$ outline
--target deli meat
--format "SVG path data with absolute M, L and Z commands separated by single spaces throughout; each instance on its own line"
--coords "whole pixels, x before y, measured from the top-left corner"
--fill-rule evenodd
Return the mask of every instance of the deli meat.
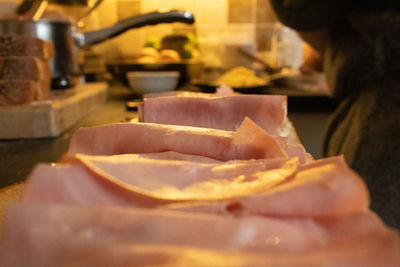
M 21 200 L 29 202 L 62 203 L 86 205 L 117 205 L 150 207 L 180 201 L 223 199 L 265 191 L 282 182 L 293 174 L 297 167 L 297 159 L 287 160 L 282 159 L 223 162 L 219 163 L 199 163 L 187 161 L 167 160 L 159 160 L 144 158 L 139 158 L 135 155 L 99 156 L 91 156 L 79 154 L 75 157 L 80 161 L 69 164 L 41 164 L 36 167 L 30 176 Z
M 77 154 L 75 164 L 48 165 L 43 164 L 38 166 L 29 178 L 23 197 L 23 201 L 30 202 L 56 203 L 90 205 L 116 205 L 146 207 L 163 207 L 168 204 L 165 208 L 186 211 L 225 214 L 259 214 L 269 216 L 300 217 L 314 217 L 333 216 L 366 211 L 369 203 L 368 193 L 365 185 L 359 177 L 349 169 L 340 157 L 325 159 L 298 167 L 296 159 L 286 160 L 282 159 L 268 160 L 237 161 L 217 163 L 198 163 L 183 161 L 147 159 L 129 155 L 105 156 L 92 156 Z
M 49 164 L 39 164 L 34 169 L 28 180 L 27 184 L 22 196 L 22 201 L 27 202 L 57 203 L 78 205 L 106 205 L 129 206 L 152 207 L 165 203 L 169 203 L 140 194 L 133 191 L 129 191 L 122 187 L 115 186 L 113 183 L 107 183 L 107 180 L 98 177 L 89 172 L 82 165 L 72 164 L 63 164 L 52 166 Z
M 263 262 L 260 266 L 300 266 L 319 266 L 333 263 L 343 266 L 395 266 L 399 259 L 399 241 L 397 233 L 385 227 L 381 221 L 372 213 L 356 213 L 337 218 L 319 220 L 294 218 L 288 219 L 253 217 L 236 218 L 186 213 L 111 207 L 90 208 L 54 205 L 14 204 L 9 207 L 6 216 L 4 237 L 0 249 L 0 258 L 5 266 L 94 266 L 129 266 L 148 261 L 164 264 L 169 261 L 173 264 L 174 260 L 170 258 L 163 259 L 162 248 L 175 247 L 190 249 L 218 253 L 223 258 L 234 252 L 248 253 L 251 262 Z M 151 254 L 138 254 L 136 247 L 153 245 L 157 248 Z M 258 259 L 263 256 L 264 261 Z
M 139 121 L 144 122 L 179 125 L 184 125 L 234 131 L 238 129 L 244 118 L 248 117 L 270 134 L 275 135 L 279 135 L 287 113 L 286 107 L 287 103 L 287 96 L 267 95 L 227 95 L 221 96 L 208 94 L 196 95 L 186 95 L 180 96 L 179 94 L 175 96 L 155 97 L 145 98 L 143 102 L 139 107 Z
M 297 168 L 297 160 L 287 160 L 282 159 L 272 160 L 233 161 L 218 163 L 205 163 L 187 162 L 167 160 L 139 159 L 131 159 L 129 155 L 105 156 L 90 156 L 78 154 L 76 156 L 85 166 L 98 175 L 103 177 L 111 182 L 122 184 L 127 188 L 149 195 L 163 199 L 180 200 L 205 199 L 222 199 L 251 192 L 264 191 L 282 182 L 293 173 Z
M 281 96 L 262 96 L 236 95 L 227 87 L 221 87 L 217 94 L 181 92 L 147 96 L 139 110 L 142 123 L 119 123 L 79 129 L 72 137 L 68 151 L 58 163 L 39 163 L 29 175 L 20 201 L 9 205 L 6 211 L 0 241 L 0 265 L 8 267 L 30 266 L 34 267 L 73 266 L 250 266 L 282 267 L 331 266 L 400 266 L 400 238 L 398 232 L 387 227 L 369 208 L 369 193 L 364 181 L 349 168 L 342 156 L 314 160 L 310 158 L 296 136 L 286 116 L 286 98 Z
M 348 168 L 342 157 L 333 157 L 331 158 L 323 159 L 309 164 L 300 166 L 296 173 L 282 183 L 268 190 L 258 194 L 245 195 L 227 200 L 208 202 L 186 203 L 174 204 L 164 208 L 186 211 L 224 214 L 235 213 L 241 214 L 245 213 L 260 214 L 270 216 L 283 216 L 287 217 L 294 216 L 299 217 L 310 216 L 314 217 L 335 216 L 357 212 L 362 212 L 367 210 L 369 203 L 369 195 L 365 184 L 353 171 Z
M 150 123 L 120 123 L 79 129 L 72 137 L 69 149 L 70 154 L 80 153 L 96 155 L 108 155 L 134 153 L 148 153 L 168 151 L 173 151 L 187 154 L 203 156 L 220 160 L 270 158 L 287 157 L 283 147 L 278 140 L 264 131 L 247 117 L 236 132 L 204 128 L 156 124 Z
M 143 122 L 173 125 L 185 125 L 233 131 L 237 130 L 241 124 L 244 118 L 248 117 L 252 121 L 276 139 L 281 142 L 281 146 L 289 157 L 299 157 L 302 164 L 308 161 L 307 154 L 304 148 L 299 142 L 290 129 L 291 125 L 286 116 L 286 104 L 287 100 L 285 96 L 266 95 L 262 96 L 258 95 L 244 95 L 234 94 L 231 88 L 226 86 L 220 86 L 215 94 L 211 94 L 181 91 L 147 95 L 144 97 L 144 101 L 139 106 L 139 121 Z

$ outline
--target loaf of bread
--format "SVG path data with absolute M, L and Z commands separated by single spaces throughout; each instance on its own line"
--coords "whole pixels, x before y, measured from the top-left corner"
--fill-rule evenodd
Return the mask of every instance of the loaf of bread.
M 24 35 L 0 35 L 0 56 L 29 56 L 38 58 L 43 59 L 50 59 L 54 57 L 54 47 L 52 42 L 39 39 L 35 37 Z
M 47 79 L 51 76 L 50 68 L 48 60 L 41 59 L 36 57 L 32 57 L 22 56 L 18 57 L 14 56 L 8 56 L 6 57 L 0 57 L 0 79 L 27 79 L 37 81 Z
M 15 105 L 28 103 L 49 98 L 51 86 L 51 74 L 49 61 L 54 55 L 54 50 L 52 42 L 42 40 L 34 37 L 23 35 L 4 35 L 0 37 L 0 105 Z
M 21 104 L 31 102 L 35 100 L 36 96 L 37 87 L 35 81 L 25 80 L 0 80 L 0 104 L 2 105 Z
M 13 79 L 9 80 L 0 80 L 0 105 L 12 105 L 29 103 L 35 101 L 48 99 L 50 92 L 50 84 L 47 80 L 36 81 L 25 79 Z

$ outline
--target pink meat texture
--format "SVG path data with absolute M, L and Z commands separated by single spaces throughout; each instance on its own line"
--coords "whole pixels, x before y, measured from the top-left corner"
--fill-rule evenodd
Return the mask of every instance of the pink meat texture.
M 289 133 L 289 137 L 284 137 L 286 128 L 290 124 L 286 118 L 287 110 L 287 98 L 284 96 L 277 96 L 243 95 L 235 94 L 232 88 L 222 84 L 217 90 L 215 94 L 181 91 L 145 95 L 144 100 L 139 106 L 138 110 L 140 122 L 145 122 L 178 125 L 184 125 L 201 127 L 233 131 L 237 129 L 242 122 L 244 118 L 248 117 L 267 132 L 275 136 L 275 138 L 280 139 L 286 153 L 290 156 L 296 156 L 300 157 L 302 164 L 307 160 L 305 148 L 296 140 L 298 136 L 293 136 L 294 133 Z
M 323 266 L 333 264 L 339 266 L 393 266 L 399 260 L 398 247 L 398 239 L 395 232 L 389 229 L 371 212 L 355 213 L 339 217 L 327 219 L 296 218 L 286 219 L 251 216 L 237 218 L 220 216 L 116 207 L 107 207 L 89 208 L 73 206 L 22 204 L 11 205 L 7 212 L 5 225 L 7 229 L 0 250 L 0 254 L 6 266 L 132 266 L 151 264 L 173 266 L 180 262 L 186 266 L 191 262 L 195 266 L 204 261 L 205 266 L 216 266 L 211 263 L 214 259 L 222 262 L 218 266 L 230 266 L 229 255 L 235 252 L 238 262 L 236 266 Z M 213 257 L 208 259 L 184 258 L 188 250 L 193 250 L 202 255 L 209 255 Z M 141 253 L 147 246 L 148 252 Z M 177 251 L 171 251 L 174 247 Z
M 285 96 L 257 95 L 225 95 L 221 96 L 208 94 L 186 95 L 179 95 L 173 96 L 155 97 L 145 98 L 141 106 L 139 104 L 139 121 L 144 122 L 179 125 L 185 125 L 233 131 L 238 129 L 244 118 L 248 117 L 256 123 L 267 132 L 274 135 L 279 135 L 283 123 L 287 113 L 286 106 L 287 100 Z
M 287 157 L 287 152 L 292 145 L 289 144 L 281 138 L 277 138 L 270 135 L 248 118 L 245 118 L 239 128 L 236 132 L 206 128 L 157 124 L 151 123 L 119 123 L 101 126 L 82 128 L 75 132 L 72 138 L 68 152 L 71 154 L 80 153 L 96 155 L 108 155 L 134 153 L 150 153 L 168 151 L 173 151 L 187 154 L 198 155 L 220 160 Z M 306 154 L 304 150 L 304 153 L 293 153 L 288 156 L 300 156 L 301 163 L 306 161 Z
M 272 159 L 223 162 L 219 163 L 199 163 L 171 160 L 159 160 L 140 158 L 134 155 L 94 156 L 79 154 L 74 156 L 79 160 L 72 164 L 44 164 L 37 166 L 29 178 L 22 201 L 87 205 L 116 205 L 146 207 L 153 207 L 180 202 L 167 208 L 190 211 L 222 213 L 241 212 L 274 216 L 318 217 L 325 216 L 335 216 L 349 213 L 366 211 L 368 206 L 368 192 L 362 180 L 348 168 L 341 157 L 330 158 L 317 161 L 298 168 L 297 160 Z
M 313 217 L 336 216 L 357 212 L 362 212 L 367 210 L 369 202 L 369 198 L 367 188 L 361 179 L 352 171 L 347 166 L 342 157 L 334 157 L 321 160 L 299 167 L 294 174 L 281 183 L 262 192 L 257 194 L 242 195 L 232 199 L 209 202 L 204 202 L 172 204 L 163 208 L 186 211 L 225 214 L 233 213 L 238 214 L 248 213 L 269 216 L 292 217 L 290 216 L 303 217 Z
M 73 136 L 68 151 L 59 163 L 39 163 L 28 177 L 21 200 L 7 207 L 0 237 L 0 265 L 8 267 L 27 266 L 219 266 L 400 266 L 400 246 L 399 233 L 388 227 L 370 210 L 368 189 L 362 179 L 349 168 L 341 156 L 315 160 L 309 158 L 304 148 L 294 136 L 285 134 L 286 121 L 286 97 L 237 95 L 228 87 L 223 87 L 215 94 L 180 92 L 146 96 L 140 111 L 141 118 L 152 118 L 139 123 L 119 123 L 78 129 Z
M 146 207 L 181 201 L 230 199 L 236 196 L 246 195 L 271 188 L 285 180 L 295 172 L 298 164 L 296 159 L 289 160 L 281 159 L 268 159 L 224 162 L 216 163 L 203 163 L 173 160 L 158 160 L 146 158 L 139 158 L 135 155 L 130 154 L 111 156 L 93 156 L 77 154 L 75 163 L 67 164 L 42 164 L 37 166 L 29 177 L 22 200 L 29 202 L 61 203 L 87 205 L 129 205 Z

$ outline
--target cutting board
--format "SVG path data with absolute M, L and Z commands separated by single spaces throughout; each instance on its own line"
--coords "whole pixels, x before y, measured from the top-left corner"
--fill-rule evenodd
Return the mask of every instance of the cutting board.
M 49 100 L 35 102 L 23 105 L 0 106 L 0 139 L 37 138 L 53 137 L 57 136 L 75 124 L 101 104 L 105 102 L 107 94 L 108 84 L 100 82 L 98 83 L 91 83 L 81 84 L 71 89 L 65 90 L 53 90 Z

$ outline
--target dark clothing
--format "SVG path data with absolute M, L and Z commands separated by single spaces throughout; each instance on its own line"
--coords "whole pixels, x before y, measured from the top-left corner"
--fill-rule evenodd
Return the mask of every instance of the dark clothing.
M 333 115 L 328 125 L 323 147 L 325 156 L 344 154 L 347 163 L 365 179 L 371 195 L 371 209 L 378 213 L 387 224 L 394 227 L 400 228 L 400 11 L 400 0 L 366 1 L 361 2 L 338 0 L 270 0 L 282 22 L 295 29 L 304 31 L 326 29 L 329 39 L 323 55 L 324 61 L 324 70 L 329 85 L 335 97 L 341 99 L 341 103 Z

